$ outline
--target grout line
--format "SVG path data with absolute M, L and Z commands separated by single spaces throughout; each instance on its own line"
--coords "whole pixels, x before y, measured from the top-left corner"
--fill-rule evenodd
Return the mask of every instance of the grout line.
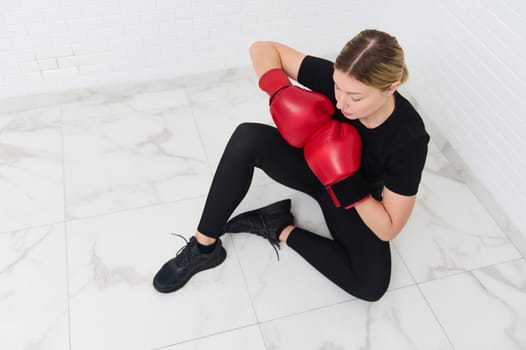
M 272 319 L 266 320 L 260 323 L 268 323 L 297 316 L 304 314 L 329 308 L 334 306 L 341 305 L 349 303 L 360 302 L 371 304 L 371 303 L 355 297 L 351 297 L 350 299 L 337 302 L 309 309 L 280 316 Z M 386 295 L 395 291 L 412 288 L 419 286 L 416 284 L 410 284 L 412 285 L 407 285 L 391 289 L 386 292 Z
M 181 202 L 195 200 L 199 199 L 206 198 L 206 193 L 201 195 L 193 196 L 184 198 L 166 201 L 140 206 L 118 209 L 97 214 L 84 216 L 80 217 L 71 218 L 59 221 L 51 222 L 29 226 L 19 227 L 10 230 L 4 231 L 0 231 L 0 235 L 7 234 L 14 232 L 22 231 L 44 227 L 52 225 L 62 224 L 64 223 L 81 221 L 90 219 L 94 219 L 100 217 L 104 217 L 125 212 L 158 207 L 166 205 L 172 205 Z M 258 184 L 253 186 L 254 188 L 258 188 L 266 186 L 268 184 Z
M 68 324 L 69 347 L 71 348 L 71 333 L 70 294 L 69 271 L 68 240 L 68 222 L 72 222 L 106 216 L 138 209 L 143 209 L 176 203 L 205 197 L 206 194 L 194 197 L 184 198 L 165 202 L 161 202 L 137 207 L 120 209 L 91 216 L 77 218 L 68 220 L 66 217 L 66 187 L 64 145 L 64 129 L 61 125 L 62 165 L 63 189 L 64 205 L 63 203 L 64 214 L 64 221 L 58 223 L 64 223 L 65 244 L 66 250 L 65 254 L 66 262 L 66 274 Z M 257 323 L 252 324 L 215 333 L 174 344 L 156 348 L 161 349 L 171 346 L 190 342 L 250 327 L 257 325 L 266 348 L 268 348 L 260 325 L 270 322 L 303 314 L 337 305 L 360 300 L 358 299 L 351 299 L 299 312 L 293 313 L 262 322 L 258 319 L 248 286 L 246 275 L 240 260 L 234 240 L 230 235 L 230 239 L 236 253 L 236 258 L 241 269 L 245 285 Z M 448 275 L 432 279 L 427 281 L 417 282 L 415 278 L 409 269 L 402 255 L 394 244 L 390 245 L 395 249 L 406 269 L 413 280 L 413 284 L 392 289 L 388 292 L 402 289 L 417 285 L 417 287 L 449 341 L 452 344 L 434 311 L 431 307 L 420 287 L 424 284 L 430 282 L 449 278 L 461 274 L 472 273 L 474 271 L 518 260 L 524 259 L 521 249 L 516 249 L 521 256 L 505 261 L 456 272 Z M 202 145 L 209 170 L 212 174 L 211 164 L 210 166 L 208 154 L 204 145 L 202 135 L 198 127 L 191 103 L 190 107 L 194 124 L 198 133 L 201 145 Z M 54 224 L 43 224 L 23 229 L 48 226 Z M 503 231 L 507 238 L 515 245 L 513 240 L 508 237 L 506 230 Z M 60 118 L 62 118 L 62 105 L 60 105 Z M 470 188 L 469 184 L 465 183 L 473 194 L 476 193 Z M 263 187 L 268 184 L 260 184 L 256 187 Z M 481 204 L 485 203 L 475 195 Z M 188 99 L 190 101 L 186 88 L 184 88 Z M 19 231 L 22 229 L 17 229 L 6 232 Z M 250 185 L 253 188 L 257 185 Z
M 425 284 L 450 278 L 461 275 L 470 275 L 474 279 L 479 280 L 474 274 L 474 272 L 480 270 L 491 267 L 509 263 L 514 261 L 525 260 L 522 256 L 520 257 L 497 263 L 479 267 L 450 275 L 439 278 L 418 283 L 416 285 L 419 291 L 432 313 L 452 347 L 454 349 L 455 349 L 454 345 L 448 334 L 439 319 L 430 303 L 423 292 L 421 288 L 422 285 Z
M 459 175 L 459 183 L 463 184 L 476 199 L 479 204 L 483 207 L 485 211 L 504 235 L 521 255 L 526 258 L 526 247 L 522 241 L 518 243 L 518 239 L 522 239 L 524 237 L 517 237 L 512 232 L 516 231 L 520 232 L 516 225 L 510 218 L 508 214 L 490 193 L 487 187 L 475 175 L 471 168 L 436 126 L 433 121 L 425 120 L 427 125 L 430 125 L 432 136 L 438 136 L 438 138 L 444 139 L 444 146 L 438 147 L 441 155 L 446 159 L 449 164 Z
M 393 247 L 396 252 L 396 253 L 402 262 L 406 270 L 409 274 L 411 277 L 414 284 L 415 286 L 417 283 L 417 281 L 415 277 L 409 268 L 406 262 L 396 245 L 396 243 L 391 241 L 390 244 L 390 246 L 392 249 Z M 393 259 L 392 258 L 392 253 L 391 256 L 391 263 Z
M 61 133 L 62 161 L 62 165 L 63 199 L 64 221 L 64 232 L 65 254 L 66 285 L 67 299 L 68 328 L 68 338 L 69 348 L 70 350 L 72 345 L 71 338 L 71 319 L 70 296 L 69 265 L 68 242 L 68 227 L 66 217 L 66 204 L 67 206 L 66 197 L 66 187 L 65 164 L 65 159 L 64 132 L 64 128 L 62 120 L 63 116 L 62 109 L 62 103 L 59 108 L 61 127 L 60 125 Z
M 151 350 L 159 350 L 166 349 L 170 347 L 176 346 L 193 342 L 216 336 L 233 332 L 254 326 L 257 324 L 255 323 L 253 324 L 248 324 L 244 326 L 233 328 L 218 332 L 208 334 L 208 335 L 201 336 L 194 338 L 175 343 L 161 346 L 161 347 L 152 348 Z
M 10 234 L 14 232 L 19 232 L 36 229 L 45 227 L 49 226 L 53 226 L 63 224 L 65 224 L 66 220 L 63 220 L 59 221 L 51 222 L 29 226 L 19 227 L 6 231 L 2 231 L 0 232 L 0 236 L 2 235 L 6 235 Z
M 190 110 L 191 115 L 193 124 L 198 135 L 199 141 L 200 144 L 204 154 L 207 167 L 209 171 L 209 175 L 211 176 L 210 182 L 212 182 L 213 181 L 214 171 L 211 166 L 209 154 L 208 153 L 203 139 L 202 134 L 196 119 L 192 102 L 186 86 L 182 88 L 187 99 Z
M 329 308 L 331 307 L 348 303 L 361 302 L 366 302 L 362 300 L 355 297 L 350 297 L 349 299 L 329 304 L 325 305 L 319 306 L 301 311 L 279 316 L 271 319 L 260 322 L 260 324 L 264 324 L 273 322 L 278 321 L 284 319 L 290 318 L 305 314 Z M 401 289 L 411 287 L 413 286 L 406 286 L 402 287 L 396 289 Z
M 71 222 L 82 221 L 88 219 L 94 219 L 94 218 L 110 216 L 116 214 L 137 210 L 152 208 L 158 207 L 166 205 L 170 205 L 175 204 L 181 202 L 194 200 L 202 198 L 207 195 L 196 195 L 198 196 L 193 196 L 174 200 L 164 201 L 156 203 L 126 208 L 118 209 L 97 214 L 78 217 L 67 219 L 66 218 L 66 222 Z
M 467 269 L 455 272 L 447 275 L 434 278 L 418 282 L 417 280 L 416 285 L 420 285 L 431 282 L 443 280 L 452 277 L 460 275 L 467 273 L 472 273 L 472 272 L 491 267 L 516 261 L 521 260 L 526 260 L 524 257 L 521 256 L 517 257 L 505 260 L 484 265 L 479 266 L 469 269 Z
M 465 271 L 471 273 L 484 269 L 494 267 L 501 265 L 506 264 L 517 261 L 524 260 L 526 261 L 526 258 L 525 258 L 521 256 L 507 260 L 491 264 L 471 269 L 469 271 Z
M 421 295 L 429 309 L 433 315 L 436 321 L 440 327 L 444 335 L 453 349 L 455 349 L 453 343 L 445 329 L 435 312 L 435 311 L 431 306 L 428 300 L 425 296 L 421 289 L 419 284 L 416 285 L 416 286 Z
M 245 270 L 244 270 L 240 260 L 238 250 L 236 246 L 233 238 L 231 234 L 228 234 L 232 243 L 232 245 L 236 254 L 236 259 L 237 261 L 243 277 L 243 281 L 245 286 L 245 289 L 248 295 L 253 312 L 255 317 L 261 338 L 266 349 L 268 349 L 268 345 L 265 340 L 265 338 L 263 332 L 261 328 L 261 322 L 258 317 L 251 293 L 249 288 L 248 283 L 246 276 Z
M 104 217 L 125 212 L 144 209 L 166 205 L 170 205 L 175 204 L 181 202 L 199 199 L 207 196 L 204 194 L 200 195 L 194 196 L 178 199 L 166 201 L 140 206 L 118 209 L 101 213 L 79 217 L 71 218 L 68 219 L 66 216 L 64 220 L 58 221 L 39 224 L 30 226 L 18 227 L 10 230 L 4 231 L 0 231 L 0 235 L 7 234 L 14 232 L 28 230 L 38 228 L 70 222 L 83 221 L 83 220 L 92 219 L 100 217 Z M 65 209 L 63 214 L 66 215 Z M 64 175 L 64 168 L 63 170 L 63 177 Z M 64 195 L 65 198 L 65 192 Z

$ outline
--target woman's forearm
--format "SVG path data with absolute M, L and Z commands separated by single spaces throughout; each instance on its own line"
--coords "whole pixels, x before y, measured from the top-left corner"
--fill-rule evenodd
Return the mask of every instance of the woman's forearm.
M 272 42 L 266 41 L 258 41 L 253 43 L 250 47 L 249 51 L 253 67 L 258 77 L 270 69 L 275 68 L 283 68 L 279 53 Z
M 393 223 L 389 214 L 385 208 L 381 203 L 371 197 L 356 205 L 355 208 L 362 220 L 378 237 L 380 239 L 384 241 L 388 241 L 396 236 L 397 232 L 394 232 Z
M 371 197 L 357 204 L 355 208 L 362 220 L 377 237 L 384 241 L 389 241 L 395 238 L 400 232 L 407 222 L 414 206 L 415 200 L 415 196 L 409 196 L 404 198 L 400 197 L 395 199 L 380 202 Z

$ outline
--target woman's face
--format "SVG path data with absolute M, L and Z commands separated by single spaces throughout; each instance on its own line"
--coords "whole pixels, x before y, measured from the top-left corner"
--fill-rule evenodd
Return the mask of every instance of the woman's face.
M 342 113 L 347 118 L 351 120 L 375 118 L 390 99 L 388 98 L 393 94 L 395 89 L 382 90 L 371 87 L 357 80 L 346 73 L 338 70 L 334 70 L 333 78 L 335 85 L 335 95 L 337 103 L 336 106 Z

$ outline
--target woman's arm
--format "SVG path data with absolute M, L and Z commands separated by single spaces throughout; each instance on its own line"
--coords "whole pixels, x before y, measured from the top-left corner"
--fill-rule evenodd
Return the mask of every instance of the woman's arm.
M 401 230 L 408 220 L 414 206 L 416 196 L 403 196 L 384 188 L 382 202 L 379 202 L 372 198 L 362 201 L 355 207 L 362 219 L 371 230 L 382 240 L 388 241 L 394 238 Z M 252 44 L 249 51 L 253 66 L 258 78 L 270 69 L 275 68 L 282 68 L 290 78 L 297 81 L 300 66 L 306 55 L 292 48 L 277 42 L 267 41 L 257 41 Z
M 357 204 L 355 208 L 363 221 L 381 240 L 386 241 L 394 239 L 406 224 L 414 207 L 416 199 L 416 195 L 410 196 L 406 196 L 395 193 L 384 187 L 383 191 L 382 202 L 377 201 L 371 197 Z
M 252 44 L 249 51 L 253 66 L 258 78 L 271 68 L 282 68 L 288 76 L 294 80 L 297 80 L 297 78 L 300 66 L 303 60 L 306 55 L 290 47 L 276 42 L 268 41 L 257 41 Z

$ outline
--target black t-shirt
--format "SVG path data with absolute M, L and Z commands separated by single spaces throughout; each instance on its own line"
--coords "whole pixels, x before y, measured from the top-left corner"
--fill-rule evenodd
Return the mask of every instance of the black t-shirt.
M 395 91 L 395 109 L 388 119 L 379 126 L 371 129 L 367 128 L 357 120 L 348 120 L 337 108 L 334 118 L 341 121 L 349 123 L 356 127 L 361 137 L 362 145 L 362 156 L 360 172 L 369 183 L 371 192 L 376 199 L 380 200 L 383 186 L 396 193 L 409 196 L 417 193 L 427 153 L 427 145 L 429 141 L 429 136 L 425 129 L 422 119 L 407 99 Z M 298 82 L 311 90 L 322 93 L 330 98 L 336 105 L 333 76 L 333 62 L 312 56 L 306 56 L 301 64 L 298 76 Z

